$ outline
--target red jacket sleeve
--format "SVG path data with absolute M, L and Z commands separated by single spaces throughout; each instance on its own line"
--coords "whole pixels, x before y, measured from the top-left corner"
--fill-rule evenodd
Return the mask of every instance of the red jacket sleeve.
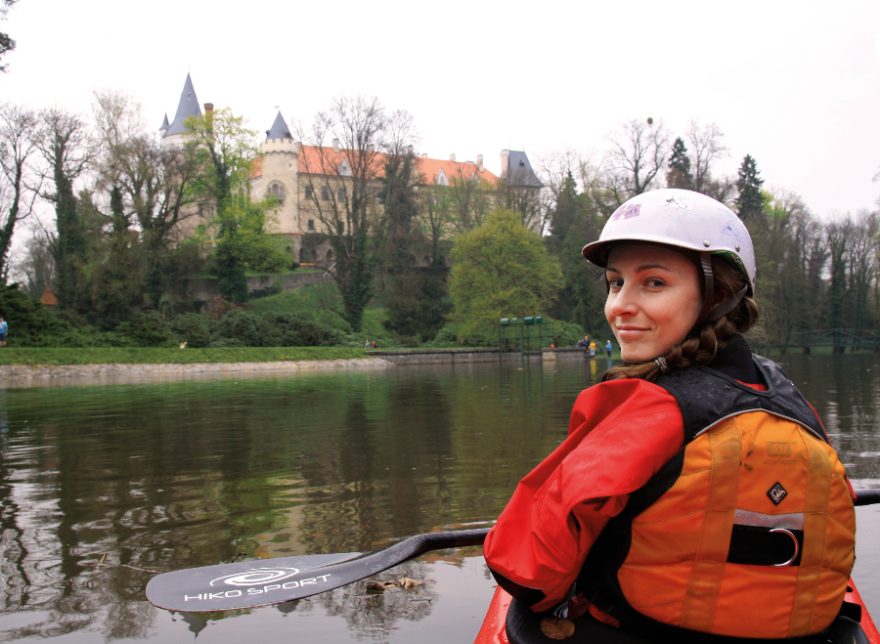
M 609 519 L 622 511 L 630 493 L 641 488 L 683 445 L 683 422 L 676 400 L 662 388 L 644 380 L 622 379 L 598 384 L 583 391 L 578 397 L 572 410 L 568 438 L 522 480 L 485 541 L 484 552 L 488 566 L 500 581 L 504 580 L 540 599 L 532 606 L 534 610 L 547 610 L 562 600 L 576 578 L 591 547 Z

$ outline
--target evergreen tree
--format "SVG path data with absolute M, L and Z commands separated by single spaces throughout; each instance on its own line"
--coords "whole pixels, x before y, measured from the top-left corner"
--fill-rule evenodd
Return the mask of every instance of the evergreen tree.
M 671 155 L 668 163 L 666 177 L 667 184 L 670 188 L 693 189 L 694 180 L 691 171 L 691 164 L 685 143 L 680 137 L 677 137 L 674 142 Z
M 551 218 L 551 235 L 552 245 L 557 254 L 563 242 L 571 231 L 578 217 L 579 202 L 576 183 L 570 169 L 563 179 Z
M 764 209 L 764 202 L 761 192 L 762 180 L 755 161 L 750 155 L 745 155 L 738 171 L 738 177 L 736 185 L 738 193 L 735 203 L 740 218 L 745 222 L 752 221 L 762 216 Z
M 387 155 L 380 199 L 384 205 L 386 223 L 383 258 L 386 291 L 385 300 L 388 311 L 387 327 L 403 338 L 427 340 L 433 337 L 442 325 L 444 293 L 436 291 L 443 286 L 445 272 L 441 266 L 418 267 L 417 257 L 423 256 L 427 241 L 413 225 L 418 214 L 418 204 L 415 189 L 416 180 L 415 157 L 410 148 L 403 152 L 392 151 Z

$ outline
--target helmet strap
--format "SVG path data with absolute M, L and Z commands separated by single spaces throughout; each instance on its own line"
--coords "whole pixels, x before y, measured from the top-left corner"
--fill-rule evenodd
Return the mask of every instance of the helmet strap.
M 703 321 L 708 319 L 710 311 L 713 307 L 714 301 L 714 276 L 711 264 L 711 257 L 709 253 L 704 252 L 699 254 L 700 264 L 703 276 L 703 306 L 697 321 Z
M 711 257 L 709 253 L 700 253 L 700 263 L 704 279 L 704 298 L 702 310 L 698 318 L 699 322 L 708 321 L 713 322 L 725 316 L 735 308 L 746 294 L 748 289 L 747 285 L 734 294 L 725 298 L 720 302 L 716 304 L 713 303 L 714 297 L 714 274 L 711 265 Z

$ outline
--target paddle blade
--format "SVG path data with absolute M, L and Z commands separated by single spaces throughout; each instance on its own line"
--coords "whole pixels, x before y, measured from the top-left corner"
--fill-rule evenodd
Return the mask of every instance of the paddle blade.
M 323 555 L 306 555 L 229 563 L 163 573 L 151 578 L 146 587 L 147 600 L 157 607 L 184 612 L 206 612 L 248 608 L 280 603 L 333 589 L 348 582 L 339 579 L 338 569 L 333 566 L 360 558 L 362 553 L 336 553 Z

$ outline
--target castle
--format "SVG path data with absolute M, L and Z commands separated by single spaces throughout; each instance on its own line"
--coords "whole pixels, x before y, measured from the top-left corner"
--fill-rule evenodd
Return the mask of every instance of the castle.
M 259 154 L 250 171 L 250 190 L 254 199 L 272 196 L 277 204 L 268 217 L 267 231 L 285 238 L 295 261 L 325 265 L 332 263 L 332 252 L 326 242 L 304 244 L 304 239 L 319 237 L 328 231 L 329 223 L 324 213 L 349 200 L 353 160 L 349 151 L 339 147 L 339 141 L 334 141 L 332 147 L 306 145 L 295 140 L 279 111 L 259 149 Z M 465 187 L 468 197 L 466 204 L 460 195 L 454 207 L 459 218 L 479 218 L 490 207 L 502 204 L 524 211 L 538 208 L 538 194 L 542 185 L 532 169 L 526 154 L 521 151 L 501 150 L 501 177 L 484 168 L 481 154 L 473 161 L 456 161 L 454 154 L 447 160 L 434 159 L 423 155 L 415 156 L 419 192 L 426 195 L 433 191 Z M 191 78 L 188 73 L 173 121 L 169 122 L 166 114 L 160 130 L 163 145 L 182 145 L 188 132 L 184 122 L 190 117 L 202 115 L 202 109 L 197 99 Z M 379 207 L 378 195 L 385 164 L 385 155 L 377 151 L 371 161 L 375 168 L 369 180 L 375 189 L 371 190 L 368 211 L 377 211 Z M 206 112 L 213 109 L 212 103 L 205 103 Z M 482 198 L 469 198 L 477 192 Z

